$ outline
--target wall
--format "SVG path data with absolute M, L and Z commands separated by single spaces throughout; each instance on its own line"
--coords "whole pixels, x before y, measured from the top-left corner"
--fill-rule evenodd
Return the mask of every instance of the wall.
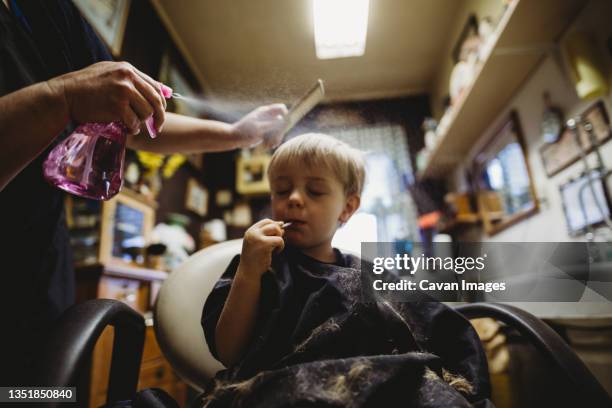
M 485 141 L 489 139 L 511 112 L 516 109 L 523 132 L 527 149 L 528 161 L 532 174 L 537 196 L 540 200 L 540 212 L 506 229 L 491 237 L 486 236 L 479 228 L 468 231 L 462 238 L 477 241 L 514 242 L 537 242 L 584 241 L 584 237 L 572 238 L 567 231 L 559 189 L 559 185 L 583 172 L 581 161 L 576 163 L 550 178 L 545 174 L 539 150 L 543 143 L 540 134 L 540 123 L 544 107 L 542 95 L 545 90 L 550 92 L 553 102 L 563 110 L 567 118 L 580 113 L 595 102 L 579 100 L 565 67 L 554 55 L 548 55 L 536 69 L 487 129 L 469 155 L 447 180 L 449 190 L 460 191 L 468 190 L 465 175 L 466 168 L 470 165 L 475 153 Z M 592 0 L 577 18 L 569 30 L 584 29 L 595 33 L 602 52 L 606 57 L 608 69 L 612 66 L 611 56 L 605 49 L 605 45 L 612 34 L 612 27 L 609 23 L 609 17 L 612 13 L 612 2 L 605 0 Z M 522 307 L 542 317 L 577 317 L 612 316 L 612 302 L 586 302 L 586 295 L 581 303 L 544 303 L 518 304 Z M 606 165 L 612 166 L 612 141 L 608 141 L 601 150 Z M 602 99 L 608 112 L 612 113 L 612 90 Z M 599 229 L 596 234 L 600 240 L 606 239 L 607 230 Z M 595 157 L 592 153 L 588 158 L 593 165 Z M 612 86 L 612 69 L 609 73 L 609 82 Z M 612 188 L 612 177 L 608 182 L 608 186 Z M 607 240 L 611 240 L 609 234 Z
M 539 150 L 543 143 L 540 134 L 540 124 L 544 106 L 542 97 L 543 91 L 549 91 L 553 102 L 561 108 L 567 118 L 580 113 L 595 102 L 579 100 L 565 66 L 555 55 L 548 55 L 494 121 L 489 126 L 462 165 L 454 172 L 448 187 L 453 190 L 466 190 L 465 173 L 475 154 L 485 141 L 489 139 L 513 110 L 517 111 L 527 147 L 528 163 L 531 170 L 536 191 L 541 205 L 539 213 L 491 237 L 474 237 L 490 241 L 508 242 L 513 241 L 562 241 L 579 240 L 583 238 L 572 238 L 567 232 L 559 189 L 559 185 L 583 171 L 583 164 L 579 161 L 550 178 L 545 173 Z M 606 16 L 612 15 L 612 2 L 597 0 L 591 2 L 574 24 L 572 29 L 587 27 L 596 32 L 602 54 L 606 54 L 607 63 L 610 68 L 611 59 L 604 49 L 604 45 L 612 32 L 612 28 L 606 20 Z M 612 140 L 601 147 L 601 152 L 607 165 L 612 166 Z M 612 90 L 603 98 L 608 114 L 612 108 Z M 593 153 L 589 157 L 591 163 L 595 163 Z M 612 85 L 612 72 L 610 72 L 610 82 Z
M 583 164 L 579 161 L 550 178 L 545 173 L 539 150 L 542 145 L 540 126 L 544 106 L 542 96 L 544 91 L 550 91 L 553 102 L 563 110 L 567 118 L 581 113 L 595 102 L 579 100 L 566 68 L 558 55 L 547 55 L 495 120 L 490 125 L 459 168 L 450 176 L 447 184 L 450 190 L 469 190 L 465 178 L 465 172 L 476 152 L 492 135 L 513 110 L 517 111 L 526 144 L 528 161 L 537 195 L 540 201 L 540 212 L 506 229 L 491 237 L 487 237 L 479 227 L 464 232 L 463 239 L 478 241 L 513 242 L 535 242 L 584 241 L 584 237 L 572 237 L 568 234 L 558 185 L 583 172 Z M 578 354 L 608 391 L 612 394 L 612 355 L 608 352 L 611 336 L 609 330 L 602 329 L 601 325 L 608 327 L 612 314 L 612 303 L 604 300 L 597 294 L 587 290 L 580 302 L 547 302 L 515 303 L 515 305 L 540 317 L 552 319 L 574 319 L 570 324 L 587 325 L 601 328 L 577 330 L 576 338 L 569 332 L 571 343 Z M 609 75 L 609 83 L 612 88 L 612 58 L 604 46 L 611 41 L 612 29 L 608 19 L 612 14 L 612 2 L 605 0 L 592 0 L 572 25 L 569 31 L 578 29 L 594 33 L 601 51 L 606 57 Z M 601 149 L 605 164 L 612 167 L 612 141 L 608 141 Z M 611 232 L 600 229 L 595 233 L 599 240 L 612 241 Z M 612 90 L 602 99 L 609 114 L 612 113 Z M 445 84 L 439 84 L 438 93 L 431 96 L 434 103 L 439 103 Z M 611 287 L 612 283 L 598 283 L 600 289 Z M 588 156 L 591 164 L 595 164 L 594 153 Z M 612 192 L 612 178 L 608 178 L 608 187 Z M 450 76 L 450 70 L 444 70 L 444 75 Z

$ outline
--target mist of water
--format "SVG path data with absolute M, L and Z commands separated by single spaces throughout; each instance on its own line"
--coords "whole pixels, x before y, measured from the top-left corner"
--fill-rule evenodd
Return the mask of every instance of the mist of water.
M 253 104 L 242 100 L 212 100 L 204 97 L 182 96 L 176 97 L 181 103 L 185 103 L 189 108 L 197 113 L 220 120 L 227 122 L 233 122 L 237 120 L 250 110 L 254 108 Z

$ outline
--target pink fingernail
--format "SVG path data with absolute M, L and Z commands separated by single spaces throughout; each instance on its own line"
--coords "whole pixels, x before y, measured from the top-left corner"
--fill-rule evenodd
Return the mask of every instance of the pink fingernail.
M 171 88 L 164 84 L 161 84 L 161 87 L 162 95 L 167 99 L 171 98 L 173 92 L 172 88 Z
M 154 139 L 157 137 L 157 132 L 155 129 L 153 115 L 145 120 L 145 123 L 148 131 L 151 138 Z

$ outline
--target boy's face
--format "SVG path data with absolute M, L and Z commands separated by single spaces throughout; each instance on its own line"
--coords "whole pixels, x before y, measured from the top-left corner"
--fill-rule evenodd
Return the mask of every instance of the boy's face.
M 270 176 L 272 211 L 274 220 L 293 222 L 290 226 L 286 228 L 284 237 L 287 242 L 299 248 L 304 249 L 312 248 L 323 245 L 328 245 L 331 249 L 331 241 L 340 221 L 345 223 L 359 206 L 359 196 L 346 197 L 343 186 L 333 173 L 325 168 L 310 168 L 301 163 L 290 163 L 285 165 L 279 165 Z

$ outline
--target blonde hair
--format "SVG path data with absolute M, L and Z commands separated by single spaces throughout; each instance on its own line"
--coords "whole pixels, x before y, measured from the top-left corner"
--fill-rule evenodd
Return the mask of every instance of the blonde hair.
M 280 146 L 272 156 L 267 172 L 269 179 L 279 166 L 299 162 L 308 167 L 323 167 L 332 171 L 344 187 L 344 192 L 347 196 L 352 194 L 361 195 L 365 178 L 365 164 L 362 152 L 335 138 L 324 134 L 314 133 L 307 133 L 295 137 Z

